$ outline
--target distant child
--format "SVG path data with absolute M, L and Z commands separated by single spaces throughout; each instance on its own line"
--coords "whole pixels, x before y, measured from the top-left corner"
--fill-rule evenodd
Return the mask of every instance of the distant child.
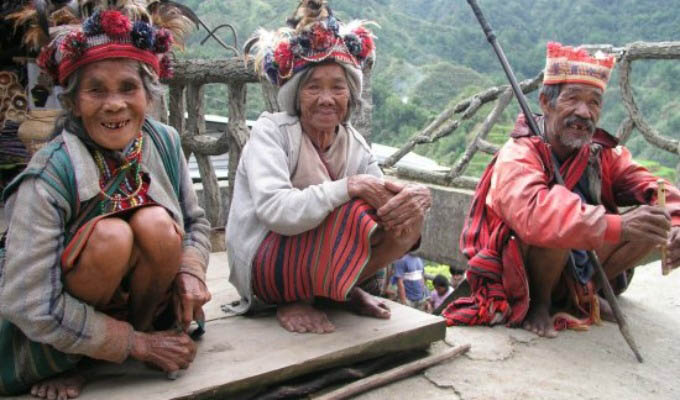
M 450 285 L 448 279 L 443 275 L 439 274 L 434 278 L 433 283 L 434 288 L 431 293 L 430 298 L 430 302 L 433 310 L 437 309 L 446 298 L 452 293 L 454 289 Z
M 449 266 L 449 270 L 451 274 L 451 285 L 454 290 L 457 288 L 461 281 L 463 281 L 465 276 L 465 271 L 461 270 L 454 266 Z

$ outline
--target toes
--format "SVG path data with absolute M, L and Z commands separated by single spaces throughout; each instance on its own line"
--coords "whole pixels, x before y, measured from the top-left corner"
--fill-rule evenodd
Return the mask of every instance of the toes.
M 57 396 L 57 392 L 54 386 L 50 385 L 49 386 L 47 390 L 47 399 L 50 400 L 56 400 Z
M 377 316 L 384 319 L 387 319 L 391 317 L 391 311 L 388 306 L 384 303 L 379 303 L 377 311 L 379 315 Z
M 331 333 L 335 331 L 335 326 L 331 323 L 328 321 L 326 321 L 323 325 L 323 331 L 326 333 Z
M 67 388 L 66 392 L 69 398 L 74 398 L 78 397 L 80 393 L 80 389 L 76 387 L 70 387 L 68 388 Z

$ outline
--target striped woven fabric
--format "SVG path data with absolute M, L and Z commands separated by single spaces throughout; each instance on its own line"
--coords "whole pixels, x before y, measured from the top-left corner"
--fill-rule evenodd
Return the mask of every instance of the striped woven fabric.
M 82 357 L 60 352 L 48 345 L 26 340 L 17 327 L 5 320 L 0 320 L 0 360 L 0 395 L 17 395 L 25 392 L 30 389 L 32 384 L 45 378 L 73 369 Z
M 370 237 L 377 227 L 375 210 L 363 200 L 352 200 L 333 211 L 317 228 L 294 236 L 285 236 L 270 232 L 258 249 L 253 262 L 253 288 L 256 295 L 263 301 L 270 304 L 285 303 L 310 299 L 314 297 L 323 297 L 338 301 L 346 301 L 349 293 L 356 283 L 370 257 L 371 251 Z

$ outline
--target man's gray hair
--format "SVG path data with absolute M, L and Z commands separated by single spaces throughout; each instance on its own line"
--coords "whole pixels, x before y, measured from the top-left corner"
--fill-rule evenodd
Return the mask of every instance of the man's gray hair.
M 551 108 L 556 108 L 557 100 L 561 92 L 563 84 L 559 84 L 553 84 L 543 85 L 539 91 L 539 95 L 543 95 L 546 99 Z

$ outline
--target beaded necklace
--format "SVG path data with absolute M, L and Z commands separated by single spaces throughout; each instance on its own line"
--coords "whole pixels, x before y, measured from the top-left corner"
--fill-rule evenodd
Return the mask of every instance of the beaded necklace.
M 135 206 L 139 203 L 136 199 L 143 187 L 143 182 L 141 169 L 142 165 L 142 156 L 143 136 L 141 132 L 135 140 L 131 149 L 125 156 L 125 158 L 120 165 L 112 169 L 102 153 L 95 149 L 93 156 L 98 168 L 100 172 L 100 192 L 107 201 L 101 201 L 100 208 L 102 214 L 120 211 L 126 209 L 125 205 Z M 113 180 L 118 180 L 117 185 L 114 181 L 114 186 L 116 186 L 109 195 L 106 191 L 106 187 Z M 134 186 L 129 182 L 134 180 Z

